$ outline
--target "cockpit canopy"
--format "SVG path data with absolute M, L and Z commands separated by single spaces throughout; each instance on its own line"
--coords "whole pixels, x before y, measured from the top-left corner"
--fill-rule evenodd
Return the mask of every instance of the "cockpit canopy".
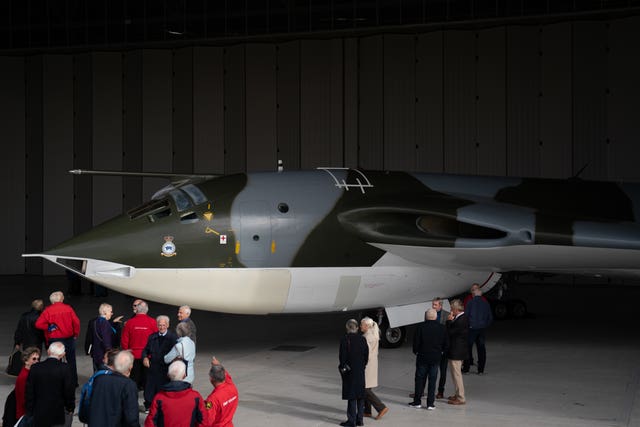
M 187 184 L 164 193 L 160 198 L 151 200 L 136 208 L 129 210 L 127 213 L 132 221 L 147 215 L 150 222 L 154 222 L 157 220 L 172 214 L 172 206 L 169 198 L 173 199 L 173 204 L 178 213 L 186 211 L 193 207 L 207 202 L 208 200 L 205 194 L 194 184 Z M 190 213 L 185 216 L 190 216 Z

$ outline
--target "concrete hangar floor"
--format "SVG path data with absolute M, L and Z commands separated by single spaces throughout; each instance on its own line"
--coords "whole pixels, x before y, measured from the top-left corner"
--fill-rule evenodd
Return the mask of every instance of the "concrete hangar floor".
M 455 426 L 640 426 L 640 338 L 637 306 L 640 299 L 640 287 L 578 287 L 566 285 L 520 285 L 512 291 L 526 299 L 533 316 L 527 319 L 495 322 L 488 334 L 488 361 L 484 377 L 472 374 L 464 376 L 467 398 L 467 406 L 452 406 L 437 400 L 435 412 L 407 407 L 414 376 L 414 359 L 409 342 L 399 349 L 380 351 L 378 395 L 391 410 L 379 421 L 365 418 L 365 425 L 408 426 L 429 424 Z M 345 419 L 346 402 L 340 399 L 340 380 L 337 370 L 338 341 L 344 330 L 344 323 L 354 313 L 274 316 L 236 316 L 195 310 L 192 316 L 198 327 L 198 342 L 194 388 L 206 397 L 211 390 L 207 375 L 211 355 L 217 356 L 232 374 L 240 393 L 240 405 L 234 419 L 235 426 L 334 426 Z M 0 302 L 0 336 L 4 351 L 0 356 L 5 364 L 12 346 L 13 333 L 19 314 L 27 310 L 32 299 L 42 297 L 46 302 L 51 291 L 68 289 L 65 277 L 1 276 L 0 281 L 3 297 Z M 76 308 L 84 329 L 88 319 L 96 315 L 99 304 L 106 301 L 113 305 L 115 315 L 130 314 L 132 298 L 112 291 L 106 298 L 90 297 L 85 284 L 84 295 L 67 297 L 66 301 Z M 150 302 L 150 315 L 168 314 L 175 326 L 177 307 Z M 91 373 L 90 356 L 78 356 L 79 381 L 83 384 Z M 2 404 L 12 388 L 15 378 L 0 374 L 0 398 Z M 454 392 L 448 377 L 445 396 Z M 82 348 L 85 330 L 77 345 Z M 82 425 L 75 417 L 73 426 Z

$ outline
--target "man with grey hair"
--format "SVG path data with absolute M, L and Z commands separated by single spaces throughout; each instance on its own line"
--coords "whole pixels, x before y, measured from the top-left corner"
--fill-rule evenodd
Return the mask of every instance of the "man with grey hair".
M 162 386 L 159 392 L 154 397 L 151 405 L 149 414 L 145 421 L 145 427 L 184 426 L 194 426 L 201 425 L 204 420 L 205 409 L 204 400 L 200 394 L 191 388 L 191 384 L 185 381 L 186 373 L 186 365 L 180 361 L 175 361 L 170 364 L 168 370 L 168 376 L 170 381 Z
M 232 420 L 238 405 L 238 391 L 230 375 L 215 357 L 213 357 L 209 374 L 210 383 L 214 386 L 214 389 L 207 398 L 205 403 L 206 413 L 205 419 L 206 419 L 205 425 L 208 427 L 229 426 L 233 426 Z
M 168 365 L 164 361 L 164 355 L 170 351 L 176 343 L 177 337 L 174 331 L 169 329 L 170 321 L 168 316 L 161 315 L 156 318 L 158 332 L 151 334 L 148 338 L 147 343 L 141 354 L 144 366 L 148 368 L 146 381 L 144 389 L 144 399 L 145 411 L 148 411 L 152 402 L 154 396 L 167 381 L 167 373 Z
M 146 383 L 147 369 L 143 364 L 142 353 L 148 341 L 149 336 L 158 331 L 157 325 L 155 320 L 147 314 L 149 309 L 148 304 L 142 300 L 136 300 L 133 310 L 136 313 L 134 317 L 127 321 L 123 329 L 121 341 L 122 348 L 131 350 L 135 358 L 133 367 L 130 378 L 136 382 L 138 390 L 143 390 Z
M 439 370 L 439 374 L 438 391 L 436 395 L 436 399 L 441 399 L 444 397 L 444 393 L 446 382 L 447 368 L 448 364 L 448 360 L 445 354 L 441 359 Z M 437 297 L 432 300 L 432 307 L 437 313 L 437 322 L 443 325 L 446 325 L 446 321 L 449 314 L 449 312 L 443 309 L 442 298 Z
M 447 348 L 447 337 L 445 327 L 437 321 L 437 311 L 433 308 L 429 308 L 425 314 L 425 321 L 416 328 L 413 341 L 413 351 L 416 356 L 416 365 L 414 389 L 414 400 L 408 405 L 415 408 L 421 408 L 421 400 L 428 378 L 427 403 L 427 409 L 431 410 L 435 409 L 435 390 L 438 371 L 443 353 Z
M 51 305 L 44 309 L 44 310 L 35 323 L 36 328 L 44 331 L 45 337 L 48 343 L 61 342 L 64 344 L 67 362 L 71 371 L 72 379 L 74 383 L 74 387 L 78 387 L 78 381 L 75 352 L 76 350 L 76 340 L 80 332 L 80 322 L 78 317 L 72 307 L 64 303 L 64 294 L 60 291 L 55 291 L 50 296 Z
M 103 363 L 103 359 L 106 352 L 114 347 L 114 342 L 116 334 L 116 330 L 110 322 L 113 312 L 112 306 L 110 304 L 104 303 L 99 306 L 99 316 L 94 321 L 89 323 L 93 326 L 92 335 L 92 342 L 91 353 L 93 361 L 93 367 L 94 373 L 101 369 Z
M 90 427 L 112 427 L 116 426 L 127 427 L 139 427 L 138 400 L 138 395 L 135 383 L 129 377 L 134 361 L 134 356 L 129 350 L 122 350 L 116 356 L 114 362 L 114 374 L 97 376 L 94 380 L 90 406 Z
M 47 350 L 48 358 L 42 362 L 32 365 L 26 384 L 26 401 L 25 405 L 26 415 L 33 417 L 33 426 L 70 426 L 75 406 L 75 387 L 69 366 L 61 360 L 65 357 L 65 345 L 60 342 L 52 342 Z
M 366 340 L 362 335 L 358 334 L 358 322 L 354 319 L 349 319 L 346 323 L 346 333 L 342 338 L 340 342 L 339 355 L 339 364 L 338 368 L 342 378 L 342 399 L 348 401 L 347 410 L 347 420 L 339 424 L 342 426 L 350 426 L 363 425 L 364 407 L 364 403 L 366 395 L 365 386 L 365 368 L 367 364 L 369 356 L 369 349 Z
M 185 323 L 188 327 L 188 337 L 196 344 L 196 325 L 190 317 L 191 313 L 191 309 L 189 305 L 184 305 L 179 308 L 177 316 L 180 323 Z

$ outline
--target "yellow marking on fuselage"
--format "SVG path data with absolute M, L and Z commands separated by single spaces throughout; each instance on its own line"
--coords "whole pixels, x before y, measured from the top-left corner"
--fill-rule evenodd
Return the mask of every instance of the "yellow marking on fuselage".
M 238 241 L 236 241 L 235 248 L 235 254 L 238 255 L 240 251 L 240 242 Z
M 208 234 L 215 234 L 219 236 L 220 234 L 220 233 L 216 231 L 209 227 L 206 227 L 205 229 L 205 233 Z
M 213 215 L 214 215 L 212 212 L 208 211 L 203 214 L 203 216 L 207 221 L 211 221 L 213 219 Z
M 271 253 L 275 253 L 276 249 L 276 245 L 275 240 L 272 240 L 271 245 Z

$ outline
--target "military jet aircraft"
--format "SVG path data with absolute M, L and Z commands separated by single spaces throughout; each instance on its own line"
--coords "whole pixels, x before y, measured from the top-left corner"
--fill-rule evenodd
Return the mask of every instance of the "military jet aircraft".
M 144 176 L 168 176 L 173 183 L 158 192 L 150 201 L 45 252 L 25 255 L 42 257 L 103 286 L 138 297 L 212 311 L 253 314 L 304 313 L 349 310 L 370 310 L 382 320 L 383 344 L 393 347 L 402 343 L 405 325 L 420 322 L 433 297 L 448 297 L 462 293 L 477 281 L 486 291 L 497 283 L 502 272 L 517 271 L 640 276 L 639 185 L 569 179 L 565 180 L 467 176 L 358 170 L 343 168 L 320 168 L 310 171 L 288 171 L 232 174 L 227 176 L 138 174 Z

